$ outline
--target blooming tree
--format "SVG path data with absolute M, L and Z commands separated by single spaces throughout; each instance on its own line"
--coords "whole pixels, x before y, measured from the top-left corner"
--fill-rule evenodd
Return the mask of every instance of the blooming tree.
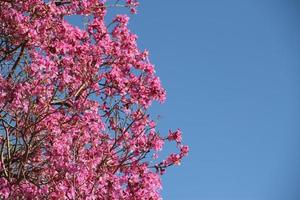
M 126 199 L 131 200 L 160 199 L 160 177 L 168 166 L 180 163 L 181 159 L 188 154 L 188 147 L 181 144 L 181 130 L 171 131 L 165 136 L 160 135 L 156 129 L 156 124 L 146 112 L 154 99 L 162 103 L 165 99 L 165 91 L 162 87 L 152 65 L 148 59 L 148 52 L 139 50 L 136 43 L 137 36 L 131 33 L 127 26 L 128 15 L 116 15 L 113 20 L 108 22 L 106 15 L 113 7 L 122 7 L 136 13 L 137 0 L 116 1 L 86 0 L 45 1 L 41 0 L 0 0 L 0 199 Z M 157 156 L 166 141 L 173 141 L 179 151 L 161 160 Z M 86 19 L 84 27 L 79 28 L 69 23 L 65 17 L 79 15 Z

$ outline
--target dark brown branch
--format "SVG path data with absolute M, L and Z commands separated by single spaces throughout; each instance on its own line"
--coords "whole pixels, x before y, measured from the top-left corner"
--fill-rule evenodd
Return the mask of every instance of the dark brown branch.
M 69 99 L 65 99 L 61 100 L 54 100 L 49 104 L 53 105 L 64 106 L 69 107 L 73 106 L 68 102 L 66 101 Z
M 68 4 L 72 3 L 70 2 L 72 1 L 67 1 L 63 2 L 62 0 L 58 0 L 54 2 L 56 6 L 60 6 Z
M 10 80 L 11 79 L 13 74 L 17 67 L 20 62 L 22 55 L 23 57 L 25 46 L 25 42 L 21 47 L 20 53 L 16 61 L 13 66 L 8 75 L 7 80 Z

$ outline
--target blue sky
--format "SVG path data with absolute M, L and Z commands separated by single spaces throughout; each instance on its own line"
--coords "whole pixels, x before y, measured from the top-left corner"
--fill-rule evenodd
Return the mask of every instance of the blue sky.
M 300 122 L 300 1 L 284 0 L 200 0 L 176 1 L 142 0 L 138 15 L 132 17 L 130 24 L 133 31 L 138 34 L 140 47 L 148 49 L 153 62 L 164 86 L 167 90 L 167 101 L 164 105 L 155 104 L 151 111 L 154 115 L 161 114 L 159 126 L 162 133 L 166 133 L 170 128 L 181 128 L 184 133 L 183 141 L 190 146 L 191 151 L 180 167 L 172 167 L 163 178 L 163 199 L 173 200 L 300 200 L 300 194 Z

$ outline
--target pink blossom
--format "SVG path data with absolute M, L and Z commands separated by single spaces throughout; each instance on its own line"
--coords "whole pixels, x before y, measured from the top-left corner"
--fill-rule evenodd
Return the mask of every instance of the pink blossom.
M 168 137 L 167 137 L 169 141 L 176 141 L 177 143 L 181 143 L 182 139 L 182 134 L 180 129 L 177 129 L 175 132 L 169 131 L 169 133 Z
M 186 156 L 187 155 L 189 151 L 189 147 L 186 145 L 182 145 L 180 148 L 180 152 L 182 156 Z
M 153 101 L 163 102 L 166 97 L 166 92 L 155 72 L 154 65 L 150 62 L 148 51 L 138 49 L 137 41 L 138 37 L 128 29 L 129 15 L 116 15 L 109 23 L 107 15 L 112 5 L 123 7 L 135 13 L 139 4 L 137 0 L 116 1 L 82 0 L 60 1 L 24 0 L 0 1 L 1 34 L 0 38 L 1 42 L 0 61 L 1 66 L 5 66 L 0 69 L 0 95 L 1 119 L 0 148 L 1 152 L 0 167 L 0 199 L 109 199 L 113 200 L 148 199 L 161 200 L 161 175 L 172 165 L 178 165 L 189 150 L 187 146 L 181 144 L 181 131 L 169 132 L 168 137 L 158 134 L 156 123 L 151 117 L 148 110 Z M 167 141 L 176 141 L 180 153 L 173 153 L 160 163 L 159 154 Z M 68 22 L 65 17 L 80 15 L 88 19 L 81 29 Z M 155 158 L 147 157 L 154 152 Z

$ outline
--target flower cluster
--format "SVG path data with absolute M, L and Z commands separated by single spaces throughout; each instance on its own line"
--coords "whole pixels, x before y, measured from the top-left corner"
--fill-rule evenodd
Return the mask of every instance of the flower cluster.
M 147 112 L 148 108 L 154 100 L 161 102 L 165 100 L 166 94 L 148 58 L 148 52 L 139 50 L 137 46 L 137 36 L 128 29 L 128 15 L 118 15 L 110 22 L 105 21 L 109 8 L 122 5 L 135 13 L 138 2 L 134 0 L 112 1 L 90 0 L 52 0 L 48 1 L 38 0 L 16 0 L 12 1 L 0 0 L 0 199 L 122 199 L 126 200 L 161 199 L 160 194 L 161 187 L 160 176 L 166 167 L 179 163 L 188 152 L 188 147 L 181 144 L 181 131 L 171 132 L 167 138 L 162 137 L 156 129 L 156 125 Z M 166 141 L 176 141 L 180 153 L 170 155 L 166 160 L 154 165 L 148 156 L 150 152 L 159 153 Z M 65 17 L 79 15 L 88 20 L 83 28 L 79 28 L 69 23 Z

